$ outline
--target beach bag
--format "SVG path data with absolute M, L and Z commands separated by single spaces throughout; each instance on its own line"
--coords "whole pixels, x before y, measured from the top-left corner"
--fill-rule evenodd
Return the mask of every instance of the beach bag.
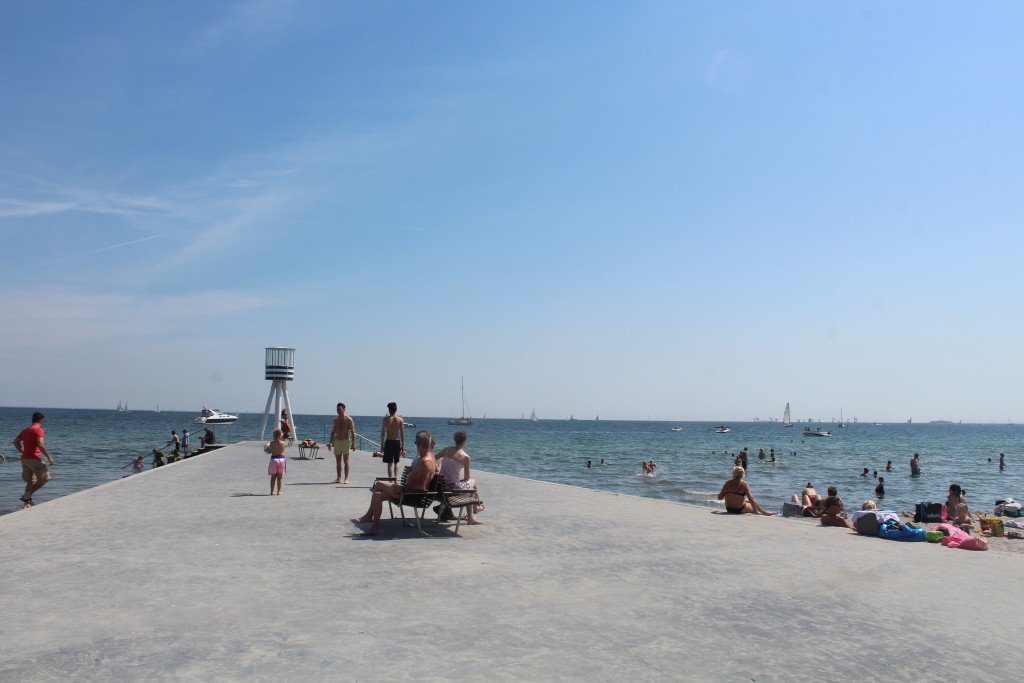
M 788 502 L 784 502 L 781 513 L 783 517 L 801 517 L 803 512 L 802 506 L 798 504 Z
M 858 534 L 873 536 L 879 536 L 880 522 L 878 517 L 875 513 L 870 513 L 859 516 L 854 522 L 854 526 Z
M 926 541 L 926 529 L 903 524 L 894 520 L 889 520 L 879 529 L 879 537 L 890 540 L 909 542 Z
M 918 502 L 915 507 L 914 522 L 921 523 L 938 523 L 943 521 L 942 516 L 942 503 Z

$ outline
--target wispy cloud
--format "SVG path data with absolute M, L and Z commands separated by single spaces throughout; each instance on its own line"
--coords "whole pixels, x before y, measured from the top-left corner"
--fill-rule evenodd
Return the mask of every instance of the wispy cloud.
M 220 20 L 203 28 L 200 35 L 200 43 L 206 47 L 215 47 L 228 40 L 240 40 L 251 46 L 256 38 L 272 41 L 280 36 L 288 34 L 298 21 L 308 21 L 310 4 L 306 3 L 300 7 L 296 0 L 252 0 L 231 5 Z
M 36 216 L 74 210 L 77 205 L 69 202 L 43 201 L 34 202 L 0 197 L 0 218 L 28 216 Z
M 747 71 L 747 63 L 731 49 L 720 49 L 714 56 L 705 73 L 704 81 L 711 87 L 731 92 L 738 92 L 745 83 Z
M 179 320 L 183 313 L 187 313 L 191 321 L 198 325 L 215 320 L 222 323 L 233 316 L 278 305 L 274 299 L 227 291 L 201 291 L 180 295 L 155 295 L 150 293 L 116 294 L 74 290 L 62 287 L 8 291 L 0 301 L 0 319 L 20 321 L 0 335 L 0 349 L 11 350 L 35 348 L 74 348 L 79 345 L 115 340 L 119 342 L 168 333 L 168 320 Z
M 65 256 L 61 258 L 51 261 L 51 263 L 59 263 L 99 253 L 133 245 L 159 238 L 161 235 L 154 235 L 148 237 L 103 247 L 72 255 Z

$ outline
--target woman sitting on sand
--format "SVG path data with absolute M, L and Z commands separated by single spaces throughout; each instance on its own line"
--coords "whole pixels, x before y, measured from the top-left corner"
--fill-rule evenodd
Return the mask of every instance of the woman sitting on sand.
M 948 523 L 957 526 L 966 531 L 970 531 L 973 526 L 973 521 L 969 511 L 964 493 L 958 484 L 954 483 L 949 486 L 949 493 L 946 504 L 947 519 Z
M 843 502 L 838 496 L 836 486 L 830 486 L 828 489 L 828 496 L 825 500 L 824 505 L 824 510 L 820 518 L 822 526 L 834 526 L 847 528 L 851 528 L 845 517 L 844 506 Z
M 753 513 L 772 517 L 772 513 L 765 511 L 751 494 L 748 483 L 743 479 L 745 472 L 743 467 L 737 466 L 732 469 L 732 478 L 724 484 L 717 498 L 724 501 L 726 513 L 733 514 Z

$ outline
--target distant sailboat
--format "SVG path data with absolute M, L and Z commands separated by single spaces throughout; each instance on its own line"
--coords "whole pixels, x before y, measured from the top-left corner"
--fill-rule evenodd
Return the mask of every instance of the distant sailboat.
M 595 421 L 599 421 L 599 415 L 596 415 L 595 417 Z
M 158 404 L 157 403 L 155 410 L 156 413 L 160 413 L 161 412 Z
M 538 420 L 535 410 L 532 410 L 531 415 L 530 421 L 535 422 L 539 421 Z
M 471 415 L 467 416 L 466 402 L 464 388 L 464 378 L 462 384 L 462 418 L 453 418 L 448 421 L 448 425 L 462 425 L 471 426 L 473 422 Z
M 787 402 L 785 406 L 783 418 L 783 427 L 792 427 L 793 425 L 791 419 L 790 408 L 790 404 Z

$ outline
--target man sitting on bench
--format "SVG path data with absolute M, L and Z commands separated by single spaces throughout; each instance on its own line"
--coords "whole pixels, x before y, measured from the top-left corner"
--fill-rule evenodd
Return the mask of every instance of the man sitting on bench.
M 377 536 L 380 531 L 380 521 L 383 505 L 387 499 L 398 503 L 404 491 L 417 492 L 426 491 L 435 473 L 436 463 L 433 453 L 435 439 L 427 431 L 421 431 L 416 434 L 415 442 L 420 458 L 411 466 L 404 488 L 401 484 L 382 481 L 377 481 L 371 490 L 373 491 L 369 508 L 362 517 L 354 518 L 353 522 L 359 524 L 371 524 L 370 529 L 360 535 L 367 536 Z

